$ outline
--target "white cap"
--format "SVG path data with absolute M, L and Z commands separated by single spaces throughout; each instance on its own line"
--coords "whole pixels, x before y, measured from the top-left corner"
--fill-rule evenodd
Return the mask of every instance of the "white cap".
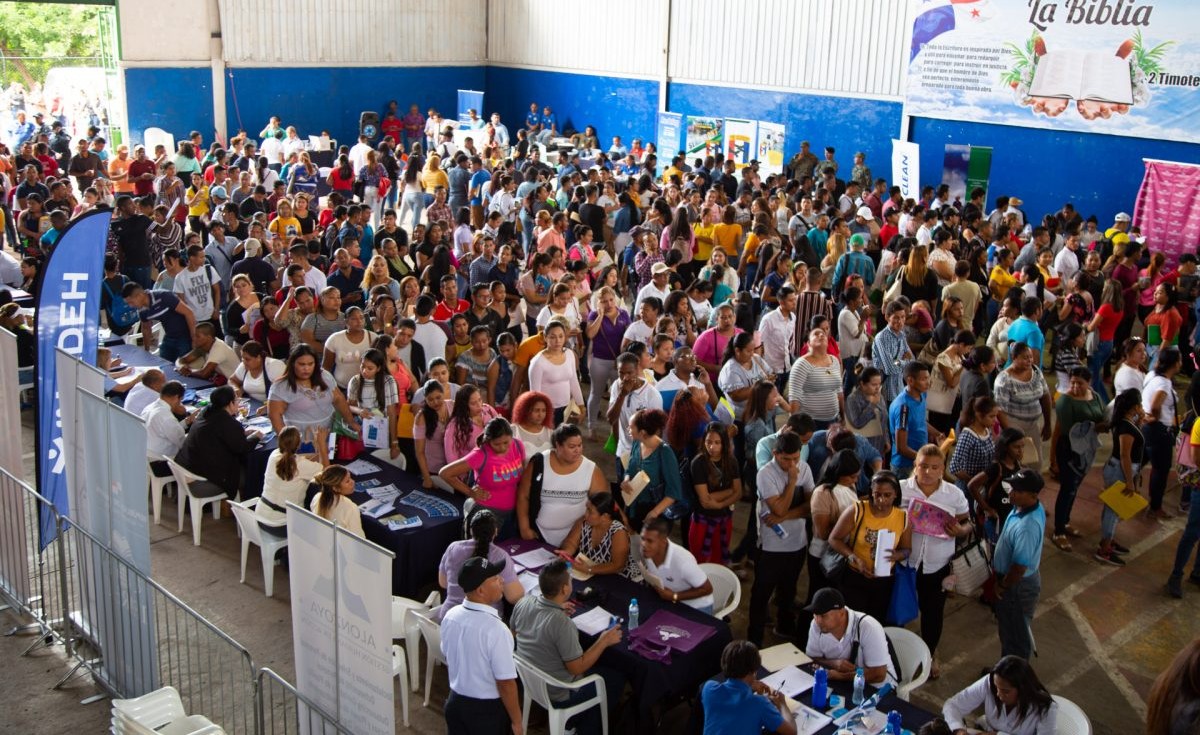
M 1114 221 L 1117 222 L 1130 222 L 1131 218 L 1129 214 L 1124 212 L 1120 212 L 1115 216 Z
M 670 270 L 669 266 L 664 262 L 659 261 L 653 265 L 651 271 L 653 275 L 656 275 L 666 273 Z
M 262 243 L 256 238 L 249 238 L 244 242 L 246 254 L 251 257 L 256 257 L 262 252 Z
M 869 221 L 875 219 L 872 211 L 869 207 L 863 206 L 858 208 L 856 215 L 857 216 Z

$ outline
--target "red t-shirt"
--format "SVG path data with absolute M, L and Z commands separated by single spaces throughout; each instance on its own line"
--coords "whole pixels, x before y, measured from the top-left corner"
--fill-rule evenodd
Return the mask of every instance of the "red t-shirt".
M 466 312 L 470 306 L 468 300 L 459 298 L 453 310 L 448 306 L 444 300 L 438 303 L 431 317 L 436 321 L 449 321 L 454 315 Z
M 156 174 L 156 167 L 153 161 L 149 159 L 138 160 L 136 159 L 130 163 L 127 174 L 129 179 L 133 184 L 135 193 L 139 197 L 148 195 L 153 192 L 153 179 L 141 180 L 136 178 L 147 173 Z M 184 210 L 186 213 L 186 206 Z
M 880 239 L 881 247 L 886 248 L 891 239 L 899 233 L 898 227 L 890 224 L 884 224 L 880 229 Z
M 1121 321 L 1122 317 L 1122 312 L 1115 311 L 1110 303 L 1103 303 L 1097 310 L 1097 315 L 1101 318 L 1097 324 L 1097 329 L 1100 341 L 1107 341 L 1111 342 L 1114 338 L 1115 332 Z

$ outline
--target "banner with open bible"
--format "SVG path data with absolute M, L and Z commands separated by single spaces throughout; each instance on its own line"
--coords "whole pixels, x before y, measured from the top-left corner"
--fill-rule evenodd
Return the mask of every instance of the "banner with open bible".
M 914 116 L 1184 141 L 1200 143 L 1200 128 L 1193 123 L 1200 108 L 1200 4 L 1192 0 L 911 0 L 913 21 L 906 91 L 906 113 Z

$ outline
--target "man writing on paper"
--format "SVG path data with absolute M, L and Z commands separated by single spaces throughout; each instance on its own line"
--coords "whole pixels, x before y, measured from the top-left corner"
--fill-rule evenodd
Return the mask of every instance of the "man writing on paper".
M 585 651 L 579 641 L 579 632 L 565 609 L 573 591 L 568 563 L 561 559 L 549 563 L 538 573 L 538 585 L 542 595 L 526 595 L 515 605 L 510 622 L 516 641 L 516 654 L 558 680 L 569 682 L 590 674 L 598 674 L 604 681 L 606 696 L 611 718 L 624 690 L 625 678 L 620 672 L 597 665 L 597 661 L 604 651 L 621 640 L 622 630 L 619 624 L 613 625 L 599 635 L 594 643 Z M 550 698 L 556 708 L 566 708 L 595 697 L 595 684 L 590 684 L 575 690 L 549 689 Z M 602 732 L 600 710 L 594 707 L 570 719 L 567 724 L 581 735 L 597 735 Z
M 700 611 L 712 614 L 714 602 L 712 584 L 696 561 L 694 555 L 685 548 L 670 541 L 671 522 L 666 518 L 658 517 L 646 522 L 641 535 L 641 544 L 648 580 L 663 600 L 676 603 L 681 602 Z
M 444 709 L 448 735 L 498 735 L 511 729 L 512 735 L 523 735 L 522 721 L 513 651 L 513 638 L 493 606 L 503 597 L 503 587 L 498 577 L 505 563 L 494 564 L 481 557 L 472 557 L 466 561 L 457 579 L 466 596 L 464 603 L 448 611 L 441 622 L 441 649 L 447 663 L 450 691 Z
M 762 663 L 758 649 L 753 643 L 738 639 L 726 645 L 721 656 L 721 668 L 725 681 L 708 680 L 702 687 L 701 700 L 704 710 L 704 735 L 757 735 L 763 731 L 774 732 L 780 735 L 795 735 L 797 731 L 796 723 L 783 693 L 771 689 L 757 679 L 757 671 Z
M 804 609 L 814 615 L 805 652 L 817 663 L 827 669 L 830 681 L 853 681 L 857 667 L 863 668 L 867 683 L 878 686 L 886 682 L 895 684 L 898 680 L 882 624 L 870 616 L 847 608 L 842 594 L 836 589 L 827 587 L 814 594 L 813 603 Z
M 998 599 L 994 608 L 997 620 L 1002 656 L 1015 655 L 1027 660 L 1031 658 L 1033 643 L 1030 634 L 1030 627 L 1041 590 L 1040 569 L 1046 521 L 1046 513 L 1037 497 L 1044 483 L 1040 473 L 1026 467 L 1004 482 L 1009 486 L 1009 498 L 1013 508 L 1005 523 L 994 552 L 993 565 L 997 580 L 995 590 Z

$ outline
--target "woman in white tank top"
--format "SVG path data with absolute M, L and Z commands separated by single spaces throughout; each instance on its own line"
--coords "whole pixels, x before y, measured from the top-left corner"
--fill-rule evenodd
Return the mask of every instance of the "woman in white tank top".
M 556 428 L 552 436 L 552 447 L 534 458 L 524 474 L 518 493 L 518 522 L 522 537 L 528 539 L 540 537 L 554 546 L 560 546 L 577 521 L 584 516 L 588 494 L 608 489 L 608 484 L 602 472 L 593 461 L 583 456 L 583 437 L 578 425 L 564 424 Z M 540 479 L 540 490 L 536 487 Z

